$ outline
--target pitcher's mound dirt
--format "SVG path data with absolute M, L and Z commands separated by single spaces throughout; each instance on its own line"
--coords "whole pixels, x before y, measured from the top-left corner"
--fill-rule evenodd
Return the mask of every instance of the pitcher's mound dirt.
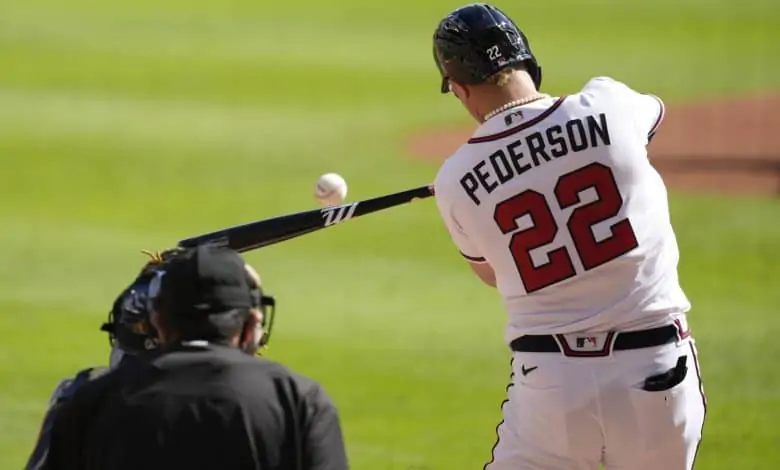
M 671 188 L 678 190 L 762 194 L 780 194 L 780 96 L 756 96 L 686 104 L 667 105 L 665 120 L 649 147 L 649 157 Z M 438 163 L 448 156 L 471 136 L 473 127 L 429 131 L 412 136 L 408 142 L 409 150 L 413 155 L 430 159 Z

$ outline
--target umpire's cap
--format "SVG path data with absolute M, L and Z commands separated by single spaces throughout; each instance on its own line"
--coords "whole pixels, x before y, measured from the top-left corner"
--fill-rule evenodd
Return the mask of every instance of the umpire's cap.
M 155 308 L 178 314 L 216 314 L 239 308 L 250 308 L 254 306 L 248 274 L 245 267 L 245 262 L 238 253 L 230 249 L 213 245 L 201 245 L 193 249 L 186 250 L 171 259 L 164 265 L 150 288 L 150 295 L 153 299 Z
M 457 8 L 441 20 L 434 33 L 433 42 L 434 59 L 442 77 L 441 92 L 446 94 L 449 90 L 449 78 L 461 84 L 479 84 L 503 69 L 521 65 L 529 72 L 538 90 L 542 80 L 541 68 L 531 50 L 527 38 L 517 25 L 505 14 L 495 6 L 485 3 L 473 3 Z
M 229 248 L 210 244 L 182 250 L 161 266 L 157 275 L 150 285 L 149 294 L 155 309 L 180 317 L 217 314 L 237 309 L 259 308 L 263 313 L 263 328 L 265 332 L 261 345 L 265 345 L 270 338 L 275 308 L 275 299 L 271 296 L 264 295 L 261 287 L 238 252 Z

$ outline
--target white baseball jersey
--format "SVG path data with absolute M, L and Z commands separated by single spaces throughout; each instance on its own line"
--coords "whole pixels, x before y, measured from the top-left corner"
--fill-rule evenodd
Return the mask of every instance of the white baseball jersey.
M 506 332 L 507 343 L 524 334 L 545 334 L 644 328 L 667 324 L 673 316 L 690 310 L 690 303 L 678 284 L 678 246 L 670 221 L 666 188 L 659 174 L 649 163 L 646 147 L 664 117 L 664 104 L 657 96 L 638 93 L 619 81 L 604 76 L 591 79 L 579 93 L 537 101 L 504 111 L 480 125 L 472 138 L 443 163 L 434 183 L 437 206 L 451 236 L 463 256 L 471 262 L 488 262 L 495 271 L 498 289 L 509 316 Z

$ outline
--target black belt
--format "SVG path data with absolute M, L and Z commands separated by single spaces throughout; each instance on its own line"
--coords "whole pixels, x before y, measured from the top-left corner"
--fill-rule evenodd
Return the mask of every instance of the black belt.
M 652 329 L 624 332 L 613 332 L 608 334 L 603 348 L 595 351 L 579 351 L 569 346 L 564 335 L 524 335 L 510 342 L 510 348 L 516 352 L 561 352 L 561 345 L 565 349 L 564 354 L 574 356 L 607 356 L 611 350 L 626 350 L 646 348 L 664 345 L 678 340 L 687 337 L 687 333 L 681 333 L 676 325 L 669 325 Z M 587 333 L 566 336 L 576 336 L 589 337 Z M 614 342 L 611 341 L 615 335 Z

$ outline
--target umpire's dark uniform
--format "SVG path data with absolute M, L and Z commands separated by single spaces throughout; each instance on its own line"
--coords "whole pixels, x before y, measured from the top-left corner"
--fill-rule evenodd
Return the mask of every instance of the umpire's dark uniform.
M 184 341 L 167 348 L 146 362 L 135 362 L 124 365 L 80 388 L 61 408 L 53 424 L 48 469 L 108 470 L 201 469 L 260 470 L 346 470 L 348 466 L 337 410 L 319 385 L 279 364 L 247 354 L 234 346 L 197 341 Z M 230 293 L 233 287 L 223 290 L 226 270 L 217 268 L 218 274 L 209 277 L 207 264 L 223 262 L 223 254 L 203 255 L 194 264 L 200 286 L 209 286 L 211 297 Z

